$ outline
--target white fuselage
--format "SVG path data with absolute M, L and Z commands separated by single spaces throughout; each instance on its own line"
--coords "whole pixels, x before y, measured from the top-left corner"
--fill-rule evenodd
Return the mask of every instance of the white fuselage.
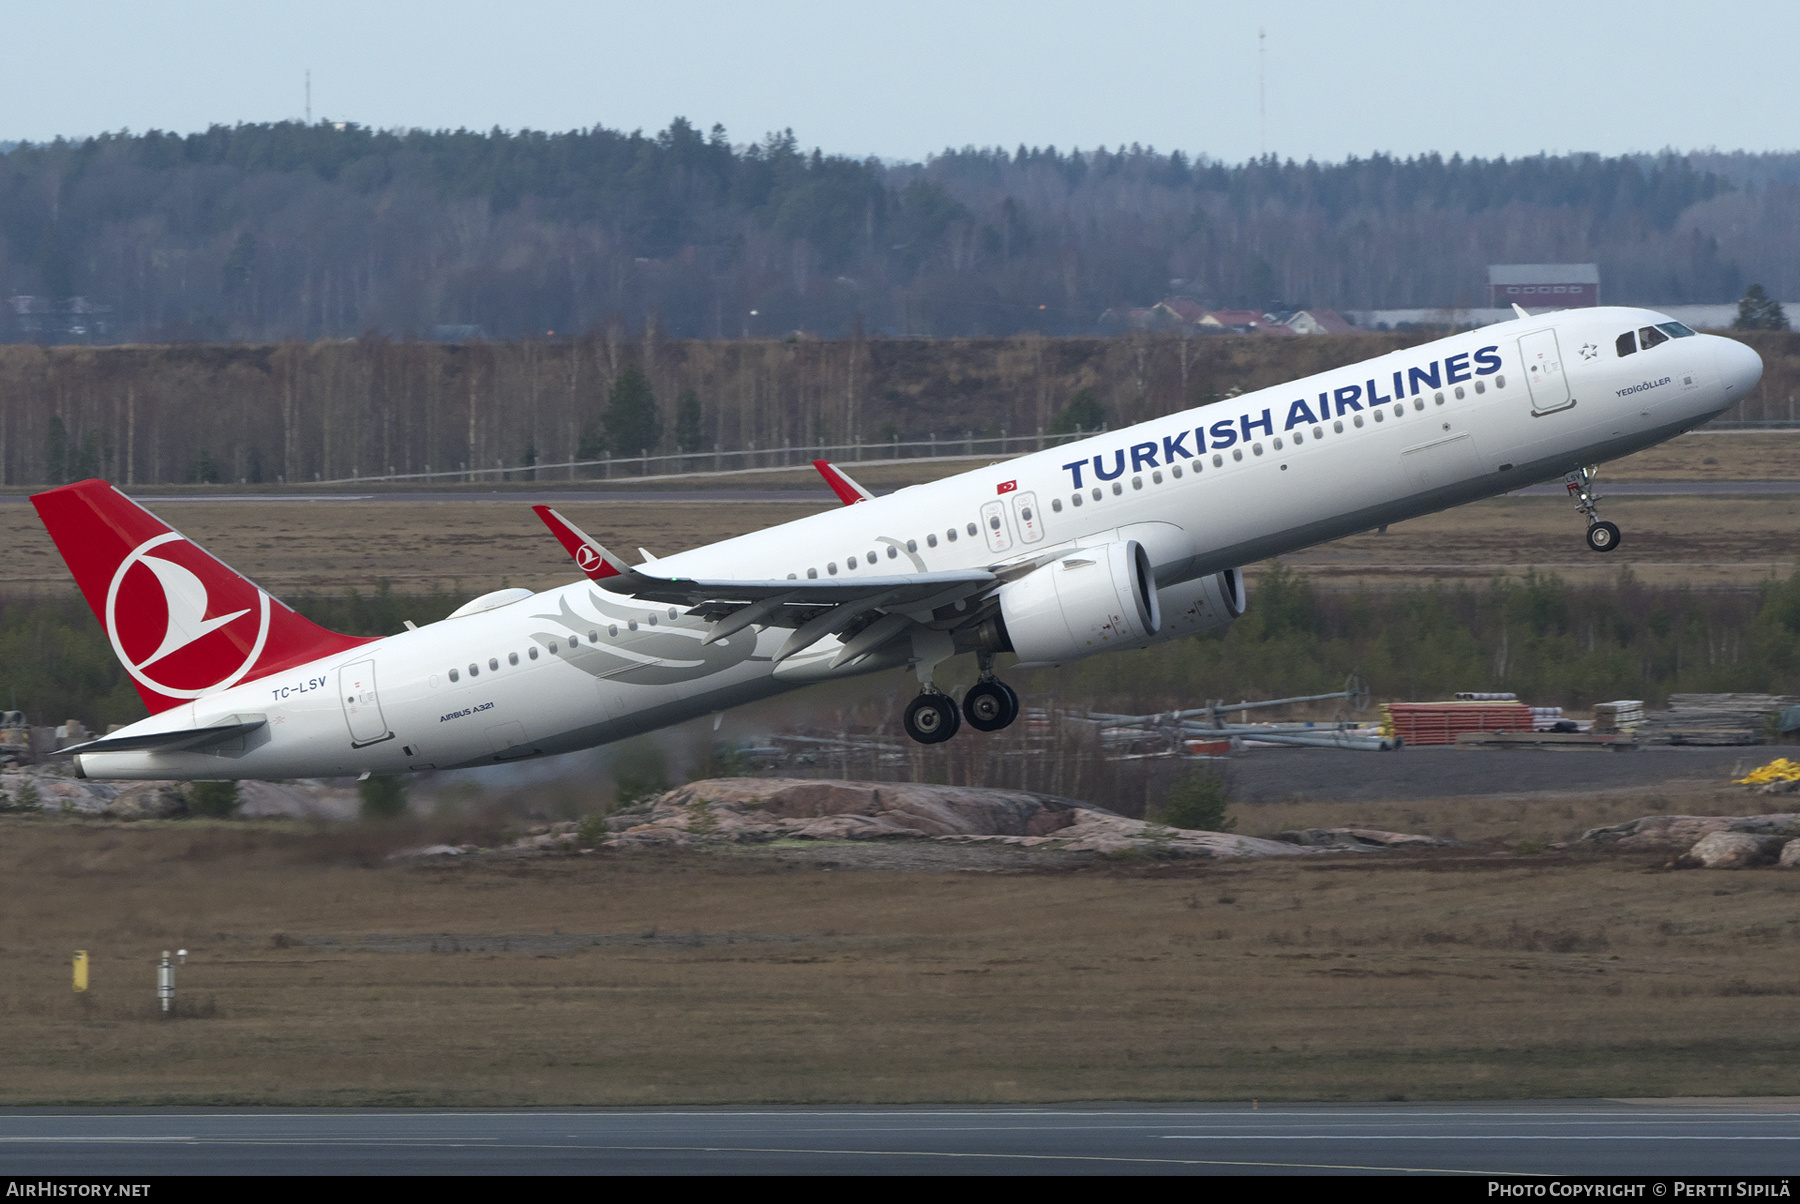
M 1614 343 L 1622 333 L 1669 320 L 1651 311 L 1598 307 L 1496 325 L 1001 463 L 662 559 L 647 571 L 709 579 L 819 578 L 995 567 L 1065 548 L 1133 538 L 1146 547 L 1161 587 L 1523 486 L 1661 442 L 1735 403 L 1761 370 L 1754 354 L 1729 339 L 1684 336 L 1621 358 Z M 585 579 L 490 610 L 429 624 L 281 674 L 223 690 L 137 723 L 120 735 L 210 726 L 234 715 L 266 717 L 267 725 L 237 743 L 201 752 L 116 752 L 81 755 L 80 772 L 98 778 L 275 778 L 377 774 L 488 764 L 591 747 L 815 682 L 906 663 L 904 652 L 829 669 L 840 642 L 830 637 L 776 666 L 770 660 L 789 632 L 754 627 L 705 647 L 707 622 L 674 609 L 607 593 Z

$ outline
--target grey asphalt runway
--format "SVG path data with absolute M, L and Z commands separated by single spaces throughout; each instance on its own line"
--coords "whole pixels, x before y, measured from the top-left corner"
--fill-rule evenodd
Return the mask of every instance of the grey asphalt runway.
M 760 1108 L 458 1111 L 217 1109 L 45 1110 L 0 1112 L 0 1174 L 15 1176 L 402 1174 L 410 1175 L 649 1174 L 1258 1174 L 1781 1175 L 1800 1165 L 1800 1104 L 1779 1100 L 1698 1105 L 1584 1101 L 1504 1104 L 1288 1105 L 1255 1110 L 1245 1105 L 1110 1105 L 1030 1108 Z

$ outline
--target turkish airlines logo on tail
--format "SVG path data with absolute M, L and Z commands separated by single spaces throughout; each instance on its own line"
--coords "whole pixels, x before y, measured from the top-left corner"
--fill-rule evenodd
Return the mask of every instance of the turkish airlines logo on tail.
M 108 589 L 104 618 L 113 650 L 134 678 L 147 688 L 172 698 L 197 698 L 241 681 L 260 658 L 270 631 L 269 595 L 223 567 L 178 533 L 166 532 L 139 545 L 119 564 Z
M 579 568 L 584 572 L 592 573 L 602 562 L 602 557 L 591 545 L 583 544 L 578 547 L 575 553 L 575 560 Z

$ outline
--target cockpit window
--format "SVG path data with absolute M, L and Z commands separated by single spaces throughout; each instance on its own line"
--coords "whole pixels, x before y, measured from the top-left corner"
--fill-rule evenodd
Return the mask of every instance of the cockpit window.
M 1657 324 L 1657 329 L 1674 338 L 1694 337 L 1696 332 L 1680 322 L 1673 321 Z
M 1641 348 L 1646 351 L 1661 343 L 1669 341 L 1669 336 L 1654 325 L 1639 329 L 1638 334 Z
M 1634 332 L 1627 331 L 1616 339 L 1616 353 L 1621 358 L 1635 353 L 1637 349 Z

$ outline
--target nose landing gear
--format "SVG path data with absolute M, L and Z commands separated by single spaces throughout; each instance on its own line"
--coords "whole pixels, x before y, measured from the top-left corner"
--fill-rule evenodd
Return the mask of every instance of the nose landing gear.
M 1618 546 L 1621 538 L 1620 530 L 1615 524 L 1598 519 L 1597 503 L 1600 498 L 1594 484 L 1597 474 L 1597 466 L 1588 466 L 1567 474 L 1564 479 L 1567 490 L 1576 503 L 1576 508 L 1588 521 L 1586 541 L 1590 549 L 1597 552 L 1610 552 Z

